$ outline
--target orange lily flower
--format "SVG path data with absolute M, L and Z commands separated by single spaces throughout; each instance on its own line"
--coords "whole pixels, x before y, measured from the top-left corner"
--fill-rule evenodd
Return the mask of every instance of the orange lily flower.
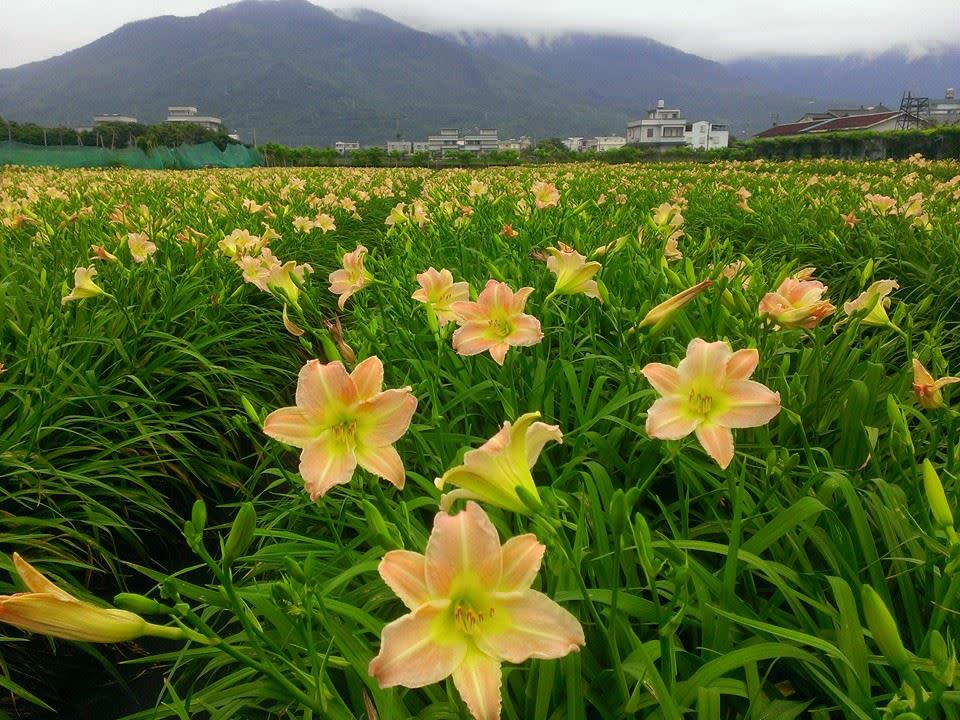
M 465 510 L 453 516 L 438 513 L 424 554 L 403 550 L 388 551 L 379 565 L 380 576 L 411 612 L 384 626 L 379 654 L 371 661 L 368 671 L 383 689 L 396 686 L 416 688 L 439 682 L 450 676 L 475 720 L 499 720 L 501 707 L 501 662 L 519 663 L 531 658 L 556 659 L 578 651 L 586 642 L 580 621 L 554 601 L 530 587 L 539 570 L 545 549 L 532 534 L 517 536 L 501 545 L 497 530 L 479 505 L 469 502 Z
M 383 365 L 378 357 L 373 356 L 361 362 L 349 375 L 340 361 L 323 364 L 316 360 L 309 361 L 300 371 L 296 393 L 296 405 L 279 409 L 267 416 L 262 427 L 265 434 L 286 444 L 302 448 L 299 470 L 312 500 L 317 500 L 333 487 L 350 482 L 357 465 L 390 482 L 399 489 L 404 487 L 405 475 L 403 463 L 393 445 L 407 430 L 418 403 L 409 386 L 382 391 Z
M 913 379 L 912 388 L 921 406 L 927 409 L 935 409 L 943 406 L 944 402 L 942 397 L 941 388 L 946 385 L 960 382 L 960 378 L 951 376 L 942 378 L 936 380 L 915 357 L 912 361 L 913 373 Z
M 813 280 L 799 280 L 792 277 L 784 279 L 775 292 L 765 294 L 759 303 L 758 314 L 769 316 L 780 328 L 802 328 L 809 329 L 817 326 L 821 321 L 835 312 L 835 307 L 828 301 L 820 299 L 828 288 L 821 282 Z
M 527 298 L 533 291 L 532 287 L 521 288 L 515 293 L 504 283 L 490 279 L 476 301 L 461 301 L 452 303 L 451 308 L 456 315 L 460 327 L 455 331 L 452 340 L 454 350 L 462 355 L 474 355 L 489 351 L 494 361 L 502 365 L 510 346 L 530 346 L 539 343 L 543 336 L 539 320 L 531 315 L 522 312 Z
M 335 294 L 339 295 L 338 306 L 342 310 L 350 296 L 364 287 L 370 278 L 369 274 L 364 268 L 364 258 L 368 251 L 365 246 L 359 245 L 354 251 L 347 253 L 343 256 L 343 269 L 331 272 L 328 278 L 330 283 L 329 290 Z
M 722 468 L 726 468 L 733 458 L 734 444 L 731 429 L 753 427 L 765 424 L 780 412 L 780 396 L 762 384 L 748 379 L 753 374 L 759 359 L 757 349 L 745 349 L 734 352 L 726 341 L 709 342 L 696 337 L 688 346 L 686 357 L 675 367 L 659 363 L 649 363 L 641 371 L 661 396 L 648 411 L 646 430 L 650 436 L 660 439 L 679 439 L 693 432 L 705 450 Z
M 426 271 L 417 275 L 417 280 L 421 287 L 412 294 L 412 298 L 430 307 L 436 315 L 438 324 L 441 327 L 452 321 L 456 321 L 457 316 L 451 307 L 452 303 L 469 300 L 469 285 L 466 281 L 454 282 L 452 273 L 446 269 L 439 271 L 431 267 Z

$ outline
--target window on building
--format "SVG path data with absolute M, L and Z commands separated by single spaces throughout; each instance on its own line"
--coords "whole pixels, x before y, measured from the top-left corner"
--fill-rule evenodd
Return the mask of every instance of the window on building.
M 683 136 L 683 127 L 663 127 L 663 138 L 674 138 Z
M 652 128 L 648 128 L 646 132 L 646 137 L 648 138 L 652 138 L 654 134 L 654 129 Z

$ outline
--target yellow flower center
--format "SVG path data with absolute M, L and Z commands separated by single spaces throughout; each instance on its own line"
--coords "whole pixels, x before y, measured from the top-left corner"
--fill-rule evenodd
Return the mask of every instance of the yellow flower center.
M 474 635 L 480 632 L 485 621 L 494 618 L 495 608 L 478 604 L 468 599 L 461 599 L 453 604 L 453 620 L 458 630 L 467 635 Z
M 489 319 L 489 326 L 495 335 L 503 339 L 509 337 L 513 331 L 512 323 L 505 317 L 498 317 Z
M 356 442 L 357 421 L 353 418 L 343 418 L 340 422 L 331 426 L 337 442 L 343 447 L 347 447 L 351 448 L 355 446 Z
M 714 398 L 708 394 L 702 394 L 695 388 L 690 391 L 688 398 L 688 406 L 691 413 L 705 419 L 709 416 L 714 404 Z

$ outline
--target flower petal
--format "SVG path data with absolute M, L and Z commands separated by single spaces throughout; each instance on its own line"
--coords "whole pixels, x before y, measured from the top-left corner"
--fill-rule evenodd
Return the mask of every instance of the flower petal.
M 489 627 L 485 624 L 482 633 L 476 637 L 477 647 L 495 657 L 518 663 L 530 658 L 547 659 L 559 658 L 578 650 L 585 642 L 583 628 L 573 615 L 542 593 L 529 589 L 518 592 L 495 594 L 492 599 L 496 613 Z
M 532 315 L 519 315 L 514 318 L 514 331 L 505 339 L 510 345 L 517 346 L 530 346 L 538 344 L 543 339 L 543 334 L 540 321 Z
M 730 428 L 744 428 L 764 425 L 777 415 L 781 409 L 779 393 L 772 391 L 761 383 L 749 380 L 742 380 L 729 383 L 724 391 L 730 406 L 722 412 L 714 414 L 711 418 L 711 422 Z
M 510 592 L 528 589 L 540 568 L 545 546 L 538 541 L 534 534 L 525 534 L 509 539 L 502 547 L 502 573 L 497 592 Z
M 667 395 L 676 392 L 679 384 L 679 372 L 675 367 L 661 363 L 650 363 L 642 368 L 641 372 L 650 383 L 656 391 L 662 395 Z
M 651 437 L 666 440 L 675 440 L 686 436 L 695 430 L 699 421 L 685 412 L 686 402 L 684 398 L 675 396 L 670 396 L 657 399 L 649 409 L 645 426 L 647 434 Z
M 292 406 L 279 409 L 269 414 L 264 421 L 263 432 L 270 437 L 279 441 L 302 449 L 315 440 L 321 431 L 315 424 L 311 423 L 299 407 Z
M 696 429 L 696 436 L 702 446 L 709 456 L 716 461 L 721 468 L 725 469 L 730 463 L 734 454 L 734 444 L 731 429 L 715 424 L 701 424 Z
M 296 405 L 309 415 L 318 418 L 323 418 L 340 408 L 351 405 L 357 401 L 357 389 L 341 362 L 334 362 L 323 364 L 314 359 L 307 362 L 300 371 L 296 393 Z
M 376 356 L 370 356 L 356 366 L 350 376 L 356 386 L 358 399 L 362 401 L 371 398 L 381 391 L 384 373 L 382 361 Z
M 462 662 L 467 651 L 467 645 L 463 638 L 452 635 L 448 637 L 440 631 L 443 623 L 442 614 L 448 611 L 448 603 L 444 601 L 422 605 L 417 610 L 386 625 L 382 632 L 380 653 L 369 663 L 368 673 L 376 679 L 381 689 L 400 685 L 411 688 L 417 688 L 438 682 L 449 676 Z
M 499 720 L 501 708 L 501 670 L 499 661 L 477 650 L 471 650 L 453 673 L 454 684 L 475 720 Z
M 316 500 L 336 485 L 348 483 L 352 478 L 357 463 L 354 451 L 339 441 L 333 429 L 329 429 L 320 434 L 315 441 L 303 449 L 301 454 L 299 470 L 312 500 Z
M 727 362 L 726 370 L 726 374 L 728 382 L 732 380 L 747 380 L 753 373 L 759 361 L 759 353 L 755 348 L 738 350 L 732 354 Z
M 500 580 L 502 568 L 501 547 L 496 529 L 480 506 L 471 501 L 467 503 L 465 510 L 451 516 L 441 512 L 437 515 L 426 548 L 426 584 L 433 597 L 448 597 L 452 583 L 462 581 L 477 585 L 481 588 L 492 588 L 497 586 Z
M 354 449 L 357 463 L 366 470 L 390 482 L 399 490 L 403 489 L 405 482 L 405 472 L 402 460 L 393 446 L 389 445 L 381 447 L 358 446 Z
M 19 576 L 30 591 L 34 593 L 44 593 L 52 595 L 61 600 L 70 601 L 77 600 L 72 595 L 60 588 L 42 574 L 26 561 L 15 551 L 12 556 L 15 568 Z
M 476 355 L 486 351 L 496 344 L 496 340 L 492 337 L 488 324 L 481 322 L 471 322 L 463 323 L 454 333 L 452 339 L 453 348 L 458 354 L 466 356 Z
M 677 369 L 681 382 L 685 383 L 694 379 L 706 380 L 711 386 L 720 387 L 725 379 L 727 363 L 732 353 L 729 344 L 723 340 L 710 343 L 700 338 L 694 338 L 688 345 L 686 357 L 678 364 Z
M 425 579 L 425 556 L 419 553 L 405 550 L 393 550 L 386 553 L 380 563 L 378 569 L 380 576 L 390 588 L 411 611 L 428 602 L 430 598 Z
M 358 445 L 377 447 L 389 445 L 397 441 L 407 430 L 418 403 L 409 386 L 401 389 L 389 389 L 360 404 L 356 409 L 356 416 Z
M 537 461 L 546 443 L 552 440 L 562 445 L 563 435 L 558 425 L 551 425 L 541 422 L 533 422 L 526 431 L 525 444 L 525 458 L 528 468 L 532 468 Z M 518 426 L 523 419 L 524 415 L 517 422 Z M 538 418 L 539 413 L 535 413 Z

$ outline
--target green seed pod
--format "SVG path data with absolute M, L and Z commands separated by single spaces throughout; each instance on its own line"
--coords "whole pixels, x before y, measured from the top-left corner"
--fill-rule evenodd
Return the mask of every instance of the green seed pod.
M 253 539 L 256 526 L 256 512 L 252 502 L 246 502 L 240 508 L 236 516 L 225 544 L 222 558 L 224 567 L 229 567 L 241 555 L 246 551 Z
M 903 644 L 894 618 L 878 593 L 870 585 L 863 585 L 861 591 L 861 597 L 866 623 L 883 655 L 899 673 L 909 668 L 910 656 Z
M 197 500 L 192 507 L 191 517 L 191 521 L 194 527 L 194 531 L 201 534 L 205 528 L 207 519 L 207 513 L 204 501 L 202 500 Z
M 119 608 L 141 615 L 151 615 L 168 614 L 172 609 L 143 595 L 131 593 L 119 593 L 114 598 L 114 604 Z
M 943 530 L 954 527 L 954 521 L 951 508 L 938 475 L 931 462 L 927 458 L 923 462 L 923 480 L 926 497 L 936 526 Z

